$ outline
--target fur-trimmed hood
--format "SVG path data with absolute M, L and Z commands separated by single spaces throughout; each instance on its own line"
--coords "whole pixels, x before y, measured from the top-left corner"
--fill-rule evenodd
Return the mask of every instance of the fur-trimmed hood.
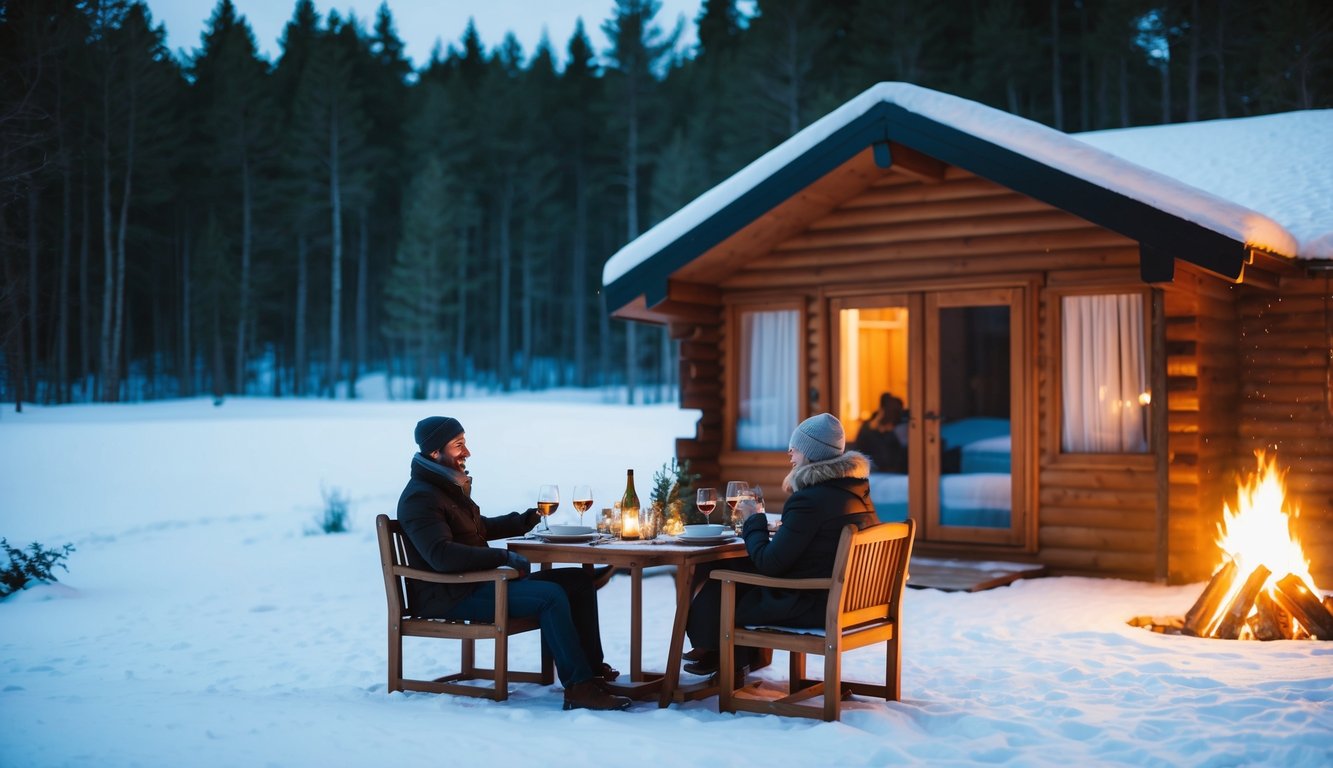
M 806 463 L 793 468 L 783 481 L 783 489 L 790 494 L 814 485 L 832 480 L 845 478 L 868 479 L 870 474 L 870 461 L 865 455 L 853 450 L 849 450 L 839 456 L 825 461 Z

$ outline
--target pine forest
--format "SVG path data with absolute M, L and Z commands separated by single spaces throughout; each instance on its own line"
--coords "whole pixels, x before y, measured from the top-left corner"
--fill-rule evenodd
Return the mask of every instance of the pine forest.
M 658 0 L 606 0 L 605 50 L 595 49 L 587 27 L 526 52 L 512 35 L 487 50 L 474 28 L 437 31 L 444 43 L 418 68 L 406 57 L 389 2 L 371 20 L 317 11 L 311 0 L 296 1 L 273 61 L 260 53 L 252 30 L 229 0 L 220 0 L 188 53 L 172 54 L 148 4 L 123 0 L 0 0 L 0 397 L 13 406 L 205 396 L 356 397 L 358 382 L 379 375 L 396 398 L 454 397 L 470 392 L 595 386 L 631 402 L 671 399 L 678 383 L 672 342 L 664 329 L 612 320 L 600 298 L 602 264 L 624 244 L 802 128 L 877 81 L 904 81 L 973 99 L 1069 132 L 1333 107 L 1333 4 L 1323 0 L 791 0 L 703 0 L 687 48 L 678 44 L 685 30 L 661 18 Z

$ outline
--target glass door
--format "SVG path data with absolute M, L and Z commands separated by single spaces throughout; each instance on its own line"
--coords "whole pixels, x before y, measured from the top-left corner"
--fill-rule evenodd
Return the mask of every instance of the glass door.
M 832 305 L 836 335 L 834 362 L 837 416 L 842 420 L 853 447 L 872 458 L 871 495 L 881 521 L 911 518 L 918 520 L 921 539 L 935 542 L 1023 544 L 1021 464 L 1024 424 L 1026 342 L 1023 333 L 1021 287 L 913 293 L 870 298 L 836 299 Z
M 1022 544 L 1020 491 L 1022 474 L 1015 472 L 1023 430 L 1013 427 L 1023 424 L 1025 340 L 1021 332 L 1021 288 L 1002 288 L 932 293 L 925 295 L 925 378 L 922 427 L 926 469 L 924 508 L 925 533 L 928 540 L 1006 544 Z

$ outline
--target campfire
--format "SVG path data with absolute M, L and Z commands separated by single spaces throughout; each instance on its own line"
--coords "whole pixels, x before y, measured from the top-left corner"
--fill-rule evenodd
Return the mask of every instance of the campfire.
M 1333 597 L 1321 598 L 1298 540 L 1291 534 L 1291 522 L 1298 512 L 1286 499 L 1283 476 L 1277 469 L 1276 459 L 1268 460 L 1263 452 L 1257 452 L 1258 472 L 1239 484 L 1237 510 L 1225 504 L 1217 542 L 1223 556 L 1207 585 L 1183 620 L 1134 619 L 1131 624 L 1156 630 L 1210 638 L 1271 640 L 1313 638 L 1333 641 Z

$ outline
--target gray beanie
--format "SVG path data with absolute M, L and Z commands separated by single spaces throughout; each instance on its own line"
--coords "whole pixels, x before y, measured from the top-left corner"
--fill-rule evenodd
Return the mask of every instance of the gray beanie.
M 845 452 L 845 433 L 840 421 L 830 413 L 821 413 L 802 421 L 793 432 L 788 446 L 798 451 L 810 462 L 824 461 L 838 457 Z

